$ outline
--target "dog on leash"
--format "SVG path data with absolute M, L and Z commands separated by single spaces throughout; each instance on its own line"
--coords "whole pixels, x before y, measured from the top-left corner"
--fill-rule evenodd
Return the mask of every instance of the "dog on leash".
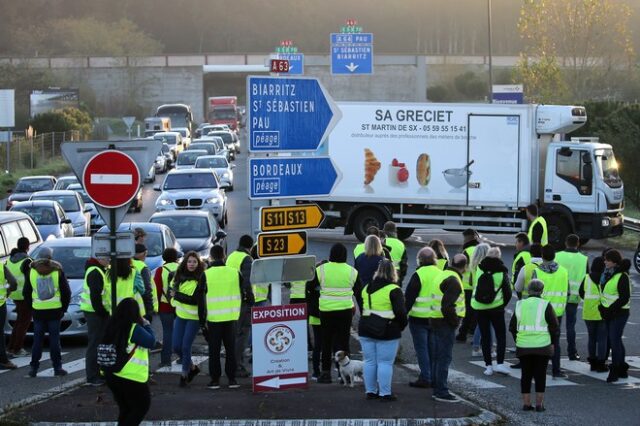
M 363 373 L 363 362 L 358 360 L 351 360 L 345 351 L 337 351 L 334 356 L 334 360 L 339 366 L 339 372 L 343 382 L 344 386 L 348 385 L 353 388 L 354 386 L 354 380 L 356 376 L 362 379 Z

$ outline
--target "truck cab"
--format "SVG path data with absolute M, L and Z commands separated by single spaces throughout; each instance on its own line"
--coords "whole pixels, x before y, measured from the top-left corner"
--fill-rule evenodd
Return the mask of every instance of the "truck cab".
M 602 238 L 621 235 L 623 231 L 624 186 L 618 171 L 618 166 L 611 145 L 600 143 L 597 138 L 573 138 L 569 141 L 553 142 L 548 145 L 544 185 L 544 202 L 541 213 L 547 218 L 550 234 L 559 236 L 574 232 L 580 237 L 583 243 L 590 238 Z

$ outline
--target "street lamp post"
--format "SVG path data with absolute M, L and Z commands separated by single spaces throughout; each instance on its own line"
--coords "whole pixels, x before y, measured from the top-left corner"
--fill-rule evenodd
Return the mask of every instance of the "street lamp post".
M 493 71 L 492 66 L 492 0 L 487 0 L 488 29 L 488 54 L 489 76 L 489 102 L 492 102 Z

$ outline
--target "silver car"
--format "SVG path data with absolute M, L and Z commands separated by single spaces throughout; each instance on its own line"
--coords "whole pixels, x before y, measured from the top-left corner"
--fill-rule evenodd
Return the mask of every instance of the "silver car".
M 45 200 L 31 201 L 18 202 L 13 205 L 10 211 L 17 211 L 28 214 L 33 220 L 41 235 L 43 240 L 51 238 L 64 238 L 73 237 L 73 229 L 71 219 L 67 217 L 63 209 L 59 203 L 55 201 Z
M 193 168 L 198 157 L 203 155 L 207 155 L 207 151 L 203 150 L 188 150 L 179 153 L 177 158 L 175 170 L 176 170 Z
M 63 176 L 59 177 L 53 189 L 56 190 L 62 190 L 67 189 L 70 185 L 79 183 L 77 177 L 75 176 Z
M 76 184 L 69 185 L 68 189 L 78 192 L 82 198 L 85 204 L 85 207 L 89 209 L 90 216 L 91 218 L 90 229 L 92 233 L 96 231 L 106 224 L 98 212 L 93 201 L 82 187 L 80 183 Z
M 51 200 L 59 202 L 66 214 L 72 221 L 74 236 L 86 236 L 90 235 L 90 228 L 91 220 L 90 209 L 86 207 L 82 198 L 76 191 L 68 190 L 52 190 L 50 191 L 42 191 L 36 192 L 31 196 L 30 200 Z
M 227 197 L 219 182 L 215 173 L 210 169 L 193 169 L 173 170 L 167 174 L 162 185 L 155 186 L 154 190 L 162 192 L 156 201 L 156 211 L 177 210 L 196 210 L 203 209 L 211 211 L 223 229 L 227 222 Z
M 228 191 L 233 191 L 234 187 L 233 185 L 234 179 L 233 170 L 236 166 L 234 164 L 230 164 L 224 156 L 218 155 L 209 155 L 207 156 L 202 156 L 197 159 L 195 164 L 195 168 L 205 168 L 212 169 L 216 174 L 221 185 L 221 187 Z

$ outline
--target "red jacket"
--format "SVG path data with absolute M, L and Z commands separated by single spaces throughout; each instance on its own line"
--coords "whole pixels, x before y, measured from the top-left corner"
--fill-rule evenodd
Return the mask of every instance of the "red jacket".
M 175 308 L 169 304 L 162 301 L 163 286 L 162 283 L 162 274 L 163 268 L 159 266 L 156 270 L 153 278 L 157 291 L 159 302 L 159 313 L 175 313 Z

